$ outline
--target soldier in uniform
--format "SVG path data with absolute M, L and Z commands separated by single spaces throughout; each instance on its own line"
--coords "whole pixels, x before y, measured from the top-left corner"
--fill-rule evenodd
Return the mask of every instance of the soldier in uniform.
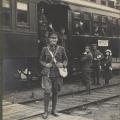
M 93 80 L 93 84 L 96 85 L 100 85 L 99 79 L 100 77 L 101 63 L 101 59 L 103 58 L 103 54 L 97 49 L 97 45 L 96 44 L 92 44 L 92 49 L 93 61 L 93 65 L 92 66 L 93 70 L 92 74 Z
M 93 58 L 92 54 L 90 50 L 90 48 L 91 47 L 87 46 L 86 45 L 85 50 L 81 59 L 82 65 L 82 69 L 83 83 L 85 84 L 87 92 L 90 94 L 90 88 L 91 74 L 91 67 Z
M 60 76 L 58 68 L 60 67 L 64 67 L 67 66 L 67 58 L 66 53 L 64 47 L 57 45 L 58 37 L 56 33 L 51 33 L 49 36 L 49 45 L 48 43 L 47 47 L 44 47 L 41 54 L 40 62 L 43 67 L 42 74 L 42 87 L 44 90 L 44 112 L 42 116 L 45 120 L 48 116 L 48 108 L 49 104 L 50 94 L 52 91 L 52 109 L 51 114 L 55 116 L 59 116 L 56 113 L 57 96 L 59 91 L 61 90 L 61 87 L 63 83 L 63 78 Z M 53 54 L 57 62 L 56 64 L 55 64 L 53 59 L 49 51 L 51 51 Z

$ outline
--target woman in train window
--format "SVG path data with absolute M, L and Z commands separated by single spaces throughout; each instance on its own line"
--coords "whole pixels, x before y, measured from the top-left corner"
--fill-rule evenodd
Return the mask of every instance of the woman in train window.
M 108 85 L 109 83 L 110 78 L 111 80 L 112 72 L 112 54 L 111 50 L 107 49 L 105 52 L 105 56 L 103 60 L 103 64 L 104 74 L 105 81 L 105 85 Z
M 52 109 L 51 114 L 54 116 L 58 116 L 58 114 L 56 114 L 56 110 L 57 98 L 58 93 L 61 89 L 63 82 L 63 78 L 60 76 L 58 68 L 65 67 L 67 66 L 67 58 L 66 53 L 64 47 L 57 45 L 58 37 L 56 33 L 51 33 L 49 36 L 49 45 L 48 43 L 47 47 L 44 47 L 41 54 L 40 62 L 43 67 L 42 74 L 42 87 L 44 90 L 44 112 L 42 116 L 45 120 L 48 116 L 48 108 L 49 104 L 50 94 L 52 91 Z M 53 58 L 50 53 L 51 53 L 51 51 L 54 56 L 57 62 L 55 63 Z

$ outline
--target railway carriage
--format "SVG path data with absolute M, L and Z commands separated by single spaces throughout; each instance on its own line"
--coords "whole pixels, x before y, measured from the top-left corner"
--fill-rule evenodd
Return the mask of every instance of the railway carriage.
M 23 0 L 2 0 L 1 13 L 1 20 L 2 24 L 0 30 L 2 34 L 3 42 L 2 41 L 3 47 L 3 71 L 4 85 L 8 87 L 8 86 L 12 86 L 17 82 L 14 75 L 18 69 L 22 69 L 29 68 L 33 76 L 38 76 L 40 71 L 39 64 L 39 60 L 38 62 L 40 52 L 44 42 L 41 38 L 41 27 L 39 23 L 40 10 L 43 8 L 48 23 L 51 22 L 56 32 L 59 32 L 60 28 L 63 27 L 66 29 L 67 38 L 66 45 L 66 49 L 68 57 L 69 63 L 68 67 L 69 71 L 69 75 L 76 75 L 80 73 L 80 58 L 82 54 L 84 46 L 90 44 L 90 45 L 94 43 L 98 44 L 99 49 L 103 52 L 108 47 L 112 50 L 113 54 L 113 61 L 117 67 L 115 66 L 116 69 L 119 66 L 120 58 L 120 11 L 116 9 L 111 8 L 80 0 Z M 79 26 L 79 31 L 78 28 L 78 24 Z

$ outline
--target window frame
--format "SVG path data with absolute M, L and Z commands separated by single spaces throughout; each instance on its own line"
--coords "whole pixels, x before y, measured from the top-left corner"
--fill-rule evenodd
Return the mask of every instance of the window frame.
M 7 0 L 9 1 L 9 7 L 8 8 L 3 6 L 3 1 L 5 0 L 2 0 L 1 3 L 1 9 L 0 13 L 1 15 L 5 13 L 6 11 L 9 12 L 9 25 L 1 24 L 1 27 L 4 28 L 8 29 L 12 27 L 12 5 L 11 0 Z M 1 22 L 2 24 L 2 19 Z
M 115 31 L 113 32 L 113 36 L 117 36 L 118 35 L 118 31 L 117 27 L 118 23 L 118 19 L 114 17 L 112 17 L 112 28 L 113 30 L 115 26 Z M 115 19 L 115 23 L 114 21 Z
M 73 32 L 72 32 L 74 36 L 74 33 L 75 24 L 80 22 L 80 21 L 84 22 L 82 23 L 89 22 L 89 32 L 84 31 L 83 34 L 80 35 L 91 35 L 92 33 L 92 20 L 91 22 L 92 17 L 92 13 L 84 11 L 72 11 L 73 15 L 72 20 L 72 30 Z M 75 12 L 80 14 L 77 16 L 76 17 L 74 13 L 76 13 Z M 87 13 L 88 17 L 86 20 L 85 16 Z M 84 25 L 83 28 L 84 30 Z
M 85 22 L 89 22 L 89 28 L 90 26 L 89 30 L 91 31 L 87 32 L 84 32 L 84 34 L 89 35 L 92 33 L 92 29 L 90 28 L 92 28 L 92 24 L 91 20 L 92 16 L 91 13 L 82 11 L 82 14 L 83 18 L 82 19 L 84 24 L 84 20 Z M 87 19 L 85 19 L 85 16 L 86 14 L 90 17 Z
M 24 29 L 29 29 L 30 27 L 30 15 L 29 2 L 26 0 L 27 1 L 21 0 L 16 0 L 16 18 L 15 16 L 16 20 L 16 26 L 19 30 L 19 28 L 23 30 L 23 29 L 26 30 Z M 17 3 L 19 2 L 28 4 L 27 5 L 27 11 L 24 12 L 27 12 L 27 21 L 26 25 L 20 25 L 18 21 L 18 17 L 17 14 L 18 16 L 18 11 L 19 11 L 17 7 Z M 21 11 L 22 11 L 22 10 L 21 9 Z
M 108 21 L 108 17 L 104 15 L 102 15 L 101 18 L 101 26 L 105 28 L 106 28 L 106 35 L 105 36 L 109 35 L 108 34 L 108 23 L 107 25 Z M 105 21 L 102 21 L 102 18 L 105 18 Z
M 100 21 L 101 17 L 101 15 L 100 14 L 92 13 L 92 20 L 91 18 L 92 22 L 92 35 L 95 35 L 94 27 L 95 27 L 97 23 L 98 25 L 98 27 L 101 23 L 101 19 Z M 98 20 L 96 20 L 95 21 L 94 16 L 98 16 Z M 98 34 L 98 36 L 99 36 L 99 35 Z

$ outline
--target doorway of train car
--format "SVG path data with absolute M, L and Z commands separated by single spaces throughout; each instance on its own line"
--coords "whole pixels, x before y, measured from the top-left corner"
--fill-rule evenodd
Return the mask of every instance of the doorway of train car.
M 68 27 L 68 14 L 67 10 L 68 12 L 68 7 L 64 5 L 56 4 L 58 5 L 52 5 L 49 7 L 48 16 L 49 24 L 52 24 L 55 31 L 55 32 L 60 33 L 62 28 L 66 29 L 65 30 L 66 35 L 67 33 L 68 29 L 67 31 Z
M 55 32 L 59 34 L 57 35 L 61 38 L 60 34 L 62 30 L 63 32 L 64 30 L 64 34 L 66 35 L 67 38 L 68 28 L 68 14 L 67 10 L 68 10 L 67 6 L 58 4 L 48 4 L 44 2 L 40 2 L 37 7 L 38 17 L 38 38 L 39 38 L 38 42 L 39 55 L 37 56 L 40 56 L 41 51 L 43 47 L 47 45 L 48 41 L 47 40 L 49 39 L 47 39 L 50 32 Z M 67 45 L 67 41 L 65 41 L 66 46 Z M 60 38 L 58 42 L 60 43 Z

